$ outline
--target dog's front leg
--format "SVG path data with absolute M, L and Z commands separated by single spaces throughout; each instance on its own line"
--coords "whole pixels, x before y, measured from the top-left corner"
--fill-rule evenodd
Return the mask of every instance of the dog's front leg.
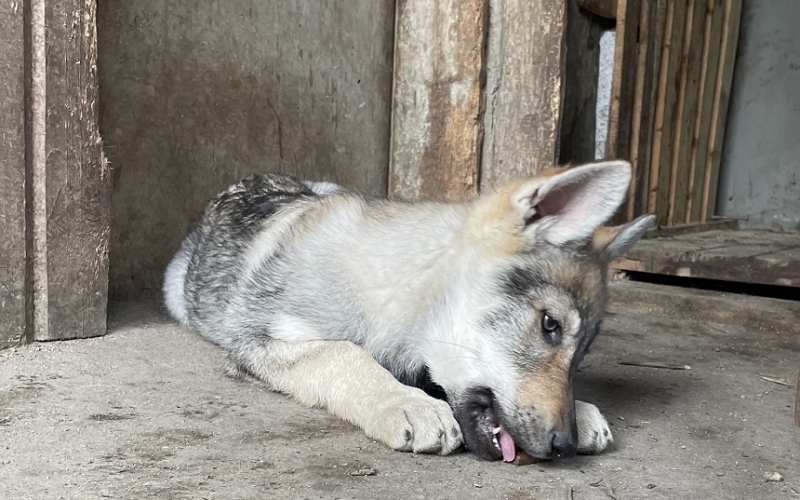
M 307 341 L 251 340 L 232 350 L 231 359 L 238 367 L 267 383 L 271 389 L 291 395 L 306 405 L 326 408 L 333 414 L 358 426 L 370 437 L 384 443 L 393 449 L 421 453 L 450 454 L 462 444 L 461 430 L 448 404 L 427 395 L 422 390 L 401 384 L 363 349 L 355 344 L 345 341 Z
M 600 453 L 607 449 L 613 442 L 613 438 L 607 421 L 596 406 L 586 402 L 576 400 L 575 405 L 578 434 L 578 454 L 595 454 Z

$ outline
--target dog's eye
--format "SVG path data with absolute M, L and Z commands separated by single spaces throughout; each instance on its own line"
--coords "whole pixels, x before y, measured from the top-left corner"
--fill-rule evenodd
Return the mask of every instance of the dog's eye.
M 548 313 L 544 312 L 542 315 L 542 319 L 541 323 L 544 337 L 550 344 L 555 345 L 560 344 L 562 337 L 562 329 L 561 324 Z

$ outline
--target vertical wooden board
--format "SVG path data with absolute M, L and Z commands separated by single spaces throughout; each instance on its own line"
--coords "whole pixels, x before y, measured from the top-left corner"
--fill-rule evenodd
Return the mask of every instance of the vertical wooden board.
M 487 58 L 486 110 L 484 116 L 484 140 L 480 179 L 480 189 L 484 192 L 518 177 L 532 175 L 554 164 L 559 156 L 559 140 L 561 107 L 563 94 L 564 46 L 566 3 L 562 0 L 545 0 L 534 2 L 519 0 L 492 0 Z
M 408 199 L 418 198 L 460 201 L 476 196 L 482 132 L 481 113 L 482 89 L 481 80 L 488 8 L 488 0 L 444 0 L 437 2 L 422 0 L 399 0 L 396 15 L 391 151 L 389 194 Z
M 24 81 L 25 68 L 24 61 L 24 33 L 23 6 L 21 2 L 3 2 L 0 6 L 0 30 L 4 34 L 0 39 L 0 235 L 0 334 L 0 349 L 24 342 L 26 335 L 26 275 L 25 158 L 24 107 L 25 100 Z
M 686 16 L 687 0 L 669 0 L 662 51 L 659 81 L 659 89 L 651 163 L 649 211 L 656 214 L 658 224 L 663 225 L 667 222 L 669 205 L 670 169 L 673 151 L 672 147 L 674 138 L 676 106 L 680 81 L 680 66 Z
M 667 4 L 667 0 L 656 0 L 643 3 L 639 45 L 639 65 L 637 77 L 636 103 L 635 108 L 631 145 L 631 160 L 636 170 L 631 186 L 631 193 L 628 216 L 629 220 L 648 212 L 648 201 L 651 159 L 652 152 L 658 88 Z
M 164 270 L 190 225 L 194 223 L 211 196 L 240 177 L 257 172 L 279 172 L 311 179 L 337 182 L 370 194 L 386 195 L 388 182 L 395 0 L 343 0 L 300 2 L 254 2 L 247 0 L 105 0 L 99 4 L 101 128 L 113 174 L 110 297 L 121 300 L 160 298 Z
M 48 340 L 97 336 L 105 333 L 108 278 L 108 252 L 110 213 L 110 178 L 102 152 L 98 123 L 95 0 L 51 0 L 46 2 L 45 11 L 47 31 L 46 42 L 46 199 L 46 282 L 47 308 L 47 329 L 36 328 L 36 340 Z
M 698 102 L 699 83 L 704 43 L 704 30 L 708 0 L 689 0 L 686 22 L 680 73 L 680 84 L 675 121 L 675 135 L 672 148 L 673 152 L 670 181 L 670 199 L 668 217 L 668 225 L 685 223 L 686 207 L 689 190 L 690 164 Z
M 617 6 L 617 20 L 614 55 L 614 64 L 609 112 L 607 148 L 606 157 L 611 158 L 617 158 L 630 159 L 631 141 L 638 61 L 639 46 L 638 42 L 639 26 L 641 14 L 641 0 L 619 0 Z
M 565 36 L 566 56 L 564 75 L 564 88 L 559 139 L 559 155 L 558 162 L 562 164 L 588 162 L 595 159 L 595 145 L 593 139 L 596 135 L 597 84 L 600 67 L 600 39 L 603 33 L 603 22 L 594 14 L 581 8 L 579 0 L 567 0 L 567 20 Z
M 738 44 L 742 5 L 742 0 L 725 0 L 725 18 L 723 26 L 721 54 L 717 71 L 717 80 L 714 94 L 709 143 L 709 147 L 705 160 L 705 175 L 702 202 L 703 209 L 702 220 L 707 221 L 713 217 L 715 208 L 719 177 L 719 169 L 728 111 L 728 107 Z
M 695 125 L 695 131 L 690 161 L 690 180 L 687 204 L 687 222 L 697 222 L 701 220 L 702 210 L 702 201 L 705 171 L 705 160 L 708 148 L 717 77 L 717 68 L 719 63 L 722 38 L 722 29 L 725 9 L 723 0 L 709 0 L 709 20 L 706 25 L 702 69 L 700 80 L 701 84 L 699 91 L 699 105 Z

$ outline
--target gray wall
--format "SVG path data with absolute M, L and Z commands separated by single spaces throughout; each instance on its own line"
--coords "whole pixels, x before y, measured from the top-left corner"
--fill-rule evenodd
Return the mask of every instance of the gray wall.
M 387 185 L 394 11 L 393 0 L 268 1 L 234 0 L 105 0 L 98 2 L 99 60 L 101 99 L 101 129 L 115 177 L 110 262 L 110 298 L 115 299 L 158 298 L 164 269 L 187 229 L 214 193 L 241 176 L 254 172 L 283 172 L 310 178 L 336 181 L 370 192 L 385 193 Z
M 740 38 L 731 99 L 727 130 L 720 174 L 719 192 L 716 210 L 718 215 L 735 218 L 748 218 L 748 226 L 780 229 L 800 229 L 800 28 L 800 0 L 744 0 Z

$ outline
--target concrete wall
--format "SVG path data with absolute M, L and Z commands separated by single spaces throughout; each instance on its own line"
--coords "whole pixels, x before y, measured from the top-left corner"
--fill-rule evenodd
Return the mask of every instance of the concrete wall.
M 747 219 L 750 226 L 780 229 L 800 229 L 800 31 L 797 26 L 800 19 L 800 2 L 796 0 L 744 0 L 740 38 L 731 99 L 727 131 L 720 175 L 719 192 L 716 210 L 719 216 Z
M 214 193 L 239 177 L 254 172 L 274 171 L 339 182 L 371 192 L 385 193 L 387 186 L 394 7 L 392 0 L 276 0 L 262 3 L 250 0 L 105 0 L 98 2 L 101 129 L 115 177 L 110 261 L 110 297 L 115 300 L 159 297 L 163 269 L 188 228 Z

